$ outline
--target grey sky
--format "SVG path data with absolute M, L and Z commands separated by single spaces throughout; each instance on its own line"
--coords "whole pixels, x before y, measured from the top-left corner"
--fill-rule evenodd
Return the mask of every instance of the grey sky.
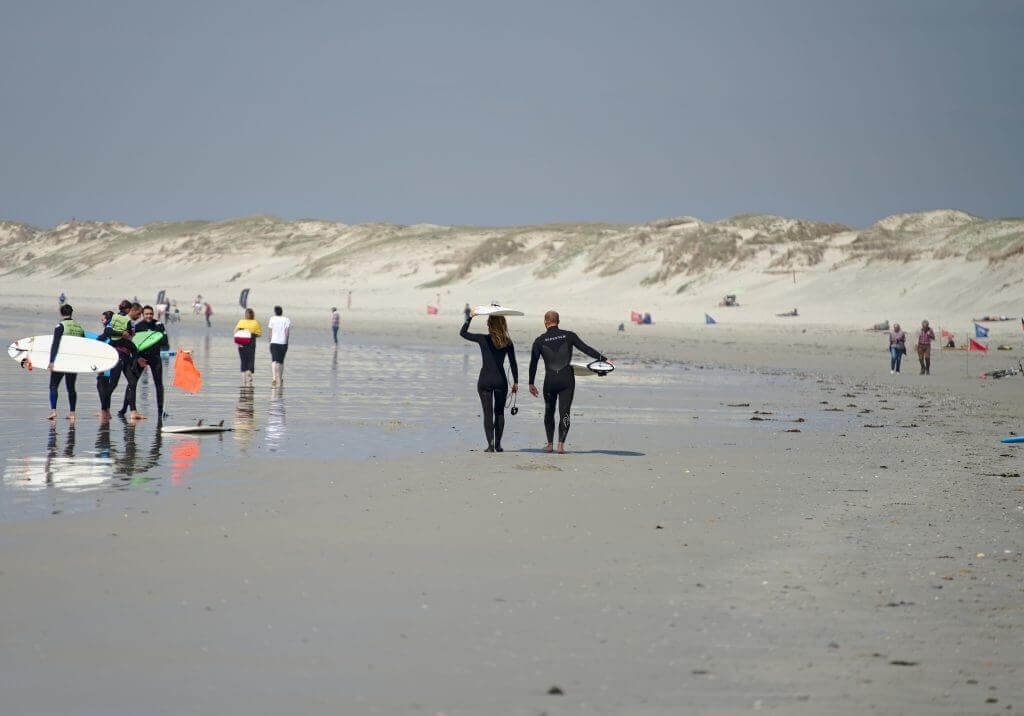
M 680 214 L 717 218 L 743 212 L 769 212 L 864 225 L 892 212 L 954 206 L 985 216 L 1024 214 L 1024 2 L 967 1 L 647 2 L 563 1 L 531 2 L 23 2 L 3 0 L 0 24 L 0 216 L 46 226 L 73 216 L 141 223 L 161 219 L 218 218 L 257 213 L 363 221 L 499 224 L 576 220 L 632 222 Z

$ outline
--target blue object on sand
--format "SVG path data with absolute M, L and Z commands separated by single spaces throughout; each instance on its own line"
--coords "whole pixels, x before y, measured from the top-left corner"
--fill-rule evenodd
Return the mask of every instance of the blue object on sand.
M 1017 443 L 1024 442 L 1024 436 L 1010 436 L 1001 439 L 1001 443 Z

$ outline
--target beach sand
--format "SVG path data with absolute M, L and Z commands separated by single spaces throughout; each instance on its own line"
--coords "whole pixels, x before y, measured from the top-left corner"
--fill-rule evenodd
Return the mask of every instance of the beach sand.
M 1006 713 L 1021 708 L 1024 488 L 1018 449 L 997 439 L 1020 427 L 1024 380 L 978 381 L 979 367 L 1003 366 L 1001 356 L 972 357 L 968 373 L 963 353 L 937 354 L 931 377 L 920 377 L 911 359 L 903 376 L 889 376 L 884 336 L 824 326 L 632 326 L 622 335 L 603 322 L 565 322 L 651 384 L 629 385 L 627 368 L 617 370 L 614 394 L 633 397 L 603 414 L 595 381 L 579 388 L 568 456 L 543 455 L 536 403 L 517 417 L 515 439 L 500 456 L 479 453 L 478 412 L 467 407 L 465 439 L 378 457 L 261 454 L 193 473 L 190 486 L 158 495 L 114 492 L 97 509 L 0 523 L 4 608 L 0 613 L 0 688 L 6 713 L 240 713 L 610 714 L 735 713 L 767 708 L 782 713 Z M 348 315 L 342 329 L 346 340 L 426 347 L 457 342 L 455 322 L 400 321 Z M 470 407 L 478 356 L 471 352 L 471 372 L 453 400 Z M 680 378 L 659 388 L 660 371 Z M 526 322 L 515 337 L 536 332 Z M 292 400 L 288 418 L 303 409 Z

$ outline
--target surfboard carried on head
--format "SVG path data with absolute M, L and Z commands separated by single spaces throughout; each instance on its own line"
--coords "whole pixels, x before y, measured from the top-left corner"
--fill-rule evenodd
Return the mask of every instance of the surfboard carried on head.
M 485 306 L 479 306 L 474 309 L 475 315 L 486 316 L 524 316 L 523 312 L 518 310 L 509 308 L 495 304 Z
M 577 377 L 604 376 L 611 372 L 615 369 L 614 365 L 606 361 L 596 360 L 588 363 L 574 361 L 570 364 L 573 369 L 574 373 Z
M 96 373 L 109 370 L 115 366 L 119 359 L 117 351 L 106 343 L 92 339 L 74 336 L 62 336 L 54 362 L 54 371 L 64 373 Z M 31 370 L 36 366 L 46 371 L 53 339 L 53 335 L 38 335 L 17 340 L 8 347 L 8 355 L 24 368 Z

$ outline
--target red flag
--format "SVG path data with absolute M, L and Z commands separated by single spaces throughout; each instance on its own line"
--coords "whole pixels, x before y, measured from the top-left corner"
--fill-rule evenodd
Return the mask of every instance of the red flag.
M 954 334 L 950 332 L 943 328 L 941 329 L 940 330 L 941 338 L 954 338 Z
M 977 351 L 985 353 L 988 351 L 988 347 L 984 344 L 972 338 L 969 341 L 969 351 Z
M 427 305 L 427 314 L 430 315 L 437 315 L 438 313 L 438 308 L 432 305 Z
M 194 364 L 190 354 L 182 350 L 179 345 L 176 355 L 174 366 L 174 372 L 173 385 L 181 388 L 189 392 L 196 393 L 200 390 L 202 383 L 201 376 Z

